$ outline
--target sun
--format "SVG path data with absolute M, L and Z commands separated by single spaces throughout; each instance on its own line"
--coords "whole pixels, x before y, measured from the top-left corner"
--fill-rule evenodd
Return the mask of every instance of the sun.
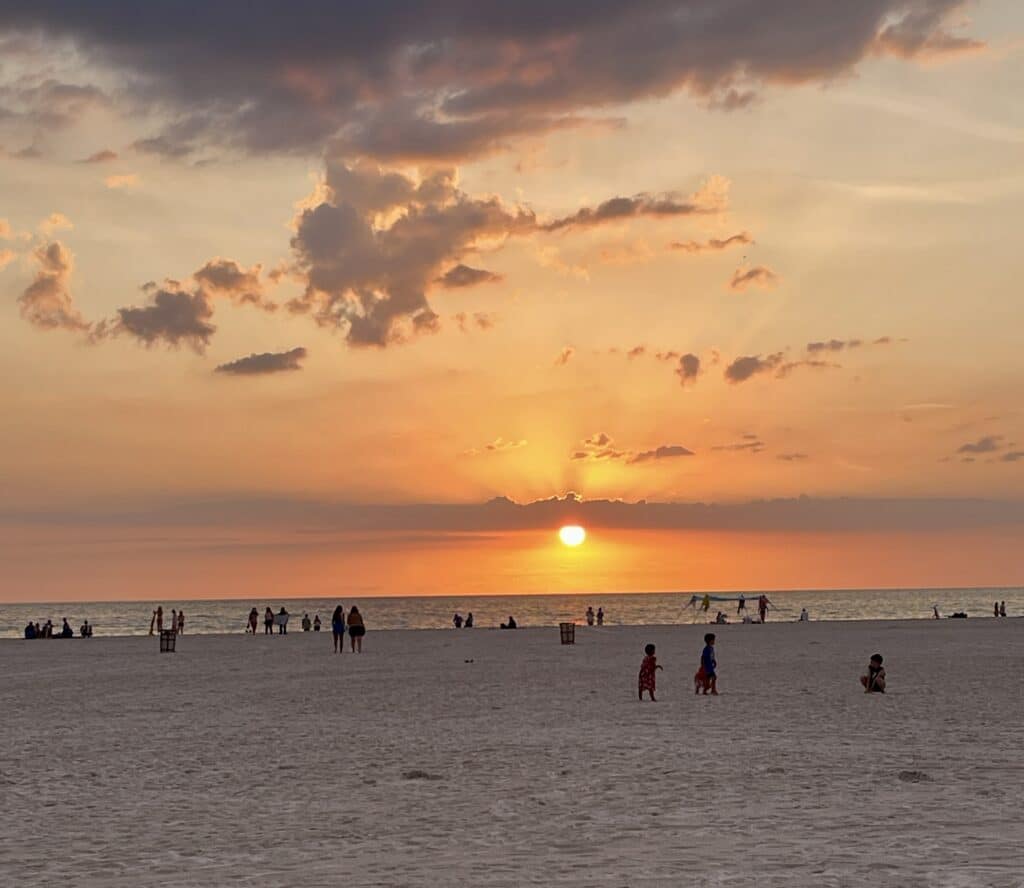
M 584 542 L 586 538 L 586 532 L 584 528 L 578 525 L 568 525 L 560 528 L 559 535 L 561 542 L 567 546 L 574 547 L 578 546 Z

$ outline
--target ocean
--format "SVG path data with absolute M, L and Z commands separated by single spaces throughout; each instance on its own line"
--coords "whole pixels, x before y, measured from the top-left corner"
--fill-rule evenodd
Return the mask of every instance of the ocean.
M 327 632 L 333 607 L 358 605 L 370 632 L 381 630 L 451 628 L 453 615 L 472 613 L 477 629 L 495 628 L 512 614 L 520 627 L 553 626 L 568 620 L 584 624 L 586 607 L 604 608 L 606 625 L 661 625 L 705 621 L 689 604 L 693 593 L 571 594 L 437 597 L 360 597 L 349 599 L 216 600 L 22 603 L 0 604 L 0 638 L 21 638 L 27 621 L 44 623 L 49 618 L 58 630 L 65 616 L 76 632 L 84 619 L 88 619 L 98 636 L 147 635 L 153 611 L 162 604 L 168 622 L 172 608 L 185 609 L 186 633 L 205 634 L 244 633 L 249 609 L 255 605 L 260 614 L 259 632 L 263 632 L 262 615 L 268 605 L 276 612 L 284 605 L 291 616 L 289 631 L 301 631 L 301 617 L 319 615 Z M 873 589 L 765 591 L 773 604 L 767 622 L 797 620 L 802 608 L 807 608 L 811 620 L 870 620 L 932 619 L 935 605 L 943 617 L 962 611 L 970 617 L 992 618 L 994 601 L 1005 601 L 1008 616 L 1024 616 L 1024 588 L 1009 588 L 917 589 Z M 712 601 L 711 616 L 721 609 L 731 621 L 736 621 L 736 601 Z M 755 613 L 758 591 L 747 591 L 747 610 Z

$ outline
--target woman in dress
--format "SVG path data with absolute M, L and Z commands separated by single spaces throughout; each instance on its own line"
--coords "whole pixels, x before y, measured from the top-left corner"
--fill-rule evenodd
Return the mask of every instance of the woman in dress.
M 356 606 L 352 606 L 348 616 L 348 628 L 350 639 L 351 649 L 353 653 L 361 653 L 361 641 L 366 631 L 362 616 Z

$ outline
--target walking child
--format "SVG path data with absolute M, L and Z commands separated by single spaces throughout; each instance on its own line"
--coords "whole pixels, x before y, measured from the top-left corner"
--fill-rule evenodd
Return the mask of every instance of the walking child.
M 717 663 L 714 648 L 716 637 L 714 633 L 708 633 L 704 636 L 705 644 L 701 657 L 701 665 L 694 677 L 695 693 L 718 695 L 717 688 Z
M 656 671 L 664 668 L 657 664 L 655 653 L 656 649 L 654 644 L 647 644 L 644 649 L 645 656 L 642 662 L 639 674 L 639 698 L 642 702 L 644 690 L 648 691 L 651 701 L 655 702 Z

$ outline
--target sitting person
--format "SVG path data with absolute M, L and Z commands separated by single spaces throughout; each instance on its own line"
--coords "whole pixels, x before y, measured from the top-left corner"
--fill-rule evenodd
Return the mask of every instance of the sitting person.
M 726 616 L 723 612 L 719 610 L 716 615 L 715 624 L 726 624 L 727 620 Z
M 80 637 L 85 638 L 91 637 L 92 633 L 92 628 L 89 623 L 87 619 L 86 619 L 80 628 Z
M 62 627 L 59 637 L 62 638 L 73 638 L 74 634 L 72 629 L 68 622 L 66 616 L 63 620 Z
M 36 628 L 34 624 L 30 621 L 26 626 L 24 630 L 24 635 L 25 639 L 36 639 Z
M 471 611 L 466 616 L 464 624 L 464 628 L 473 628 L 473 615 Z
M 510 615 L 507 623 L 500 624 L 500 629 L 517 629 L 517 624 L 514 618 Z
M 805 622 L 809 621 L 809 614 L 806 608 L 802 608 L 799 618 L 799 622 Z
M 862 675 L 860 679 L 866 693 L 885 693 L 886 681 L 885 670 L 882 665 L 884 659 L 881 655 L 876 653 L 871 656 L 866 675 Z

